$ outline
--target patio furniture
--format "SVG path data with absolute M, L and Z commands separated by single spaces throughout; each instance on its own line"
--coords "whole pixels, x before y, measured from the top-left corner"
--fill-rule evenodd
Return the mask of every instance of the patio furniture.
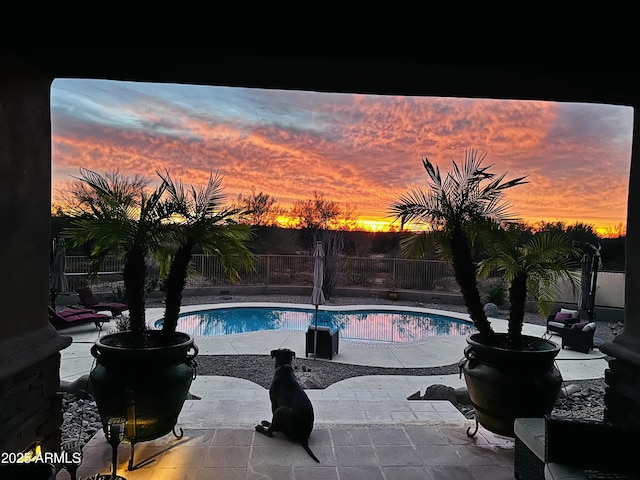
M 570 327 L 567 327 L 560 332 L 559 333 L 562 339 L 561 346 L 562 348 L 569 347 L 580 352 L 587 353 L 594 347 L 593 341 L 596 328 L 596 322 L 580 322 L 574 324 Z
M 514 423 L 514 475 L 517 480 L 539 480 L 544 478 L 545 442 L 545 423 L 544 418 L 517 418 Z
M 569 326 L 580 321 L 579 316 L 579 312 L 576 310 L 561 309 L 556 313 L 552 314 L 548 316 L 547 321 L 547 333 L 553 332 L 558 333 L 560 332 L 568 326 Z
M 85 308 L 97 311 L 110 311 L 113 317 L 121 314 L 123 311 L 128 310 L 128 306 L 126 304 L 119 302 L 99 302 L 94 296 L 90 288 L 84 287 L 76 290 L 79 296 L 81 302 Z
M 49 320 L 52 325 L 57 329 L 62 329 L 86 323 L 94 323 L 98 329 L 102 330 L 102 324 L 110 321 L 110 317 L 108 315 L 102 314 L 90 309 L 67 309 L 56 312 L 51 306 L 48 306 Z
M 636 427 L 592 420 L 554 417 L 547 417 L 545 421 L 545 479 L 554 480 L 568 478 L 580 478 L 574 476 L 582 473 L 586 479 L 595 479 L 602 478 L 640 480 L 637 462 L 637 450 L 640 427 Z
M 514 424 L 515 442 L 514 475 L 518 480 L 603 479 L 640 479 L 637 475 L 637 468 L 634 464 L 640 427 L 615 424 L 593 420 L 547 416 L 543 418 L 517 418 Z
M 562 337 L 562 348 L 569 347 L 575 350 L 587 353 L 594 347 L 593 340 L 596 327 L 596 323 L 583 321 L 579 317 L 579 312 L 575 310 L 562 309 L 558 312 L 548 316 L 546 329 L 547 333 L 554 333 Z
M 307 327 L 306 336 L 305 356 L 314 352 L 314 346 L 316 334 L 317 332 L 316 358 L 327 358 L 331 360 L 333 356 L 338 354 L 339 344 L 339 329 L 326 325 L 320 325 L 316 326 L 312 324 Z

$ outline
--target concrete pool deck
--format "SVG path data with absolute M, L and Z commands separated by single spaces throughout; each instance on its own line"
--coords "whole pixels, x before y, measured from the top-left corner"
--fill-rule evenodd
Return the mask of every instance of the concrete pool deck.
M 460 360 L 466 343 L 465 336 L 438 336 L 411 343 L 375 343 L 353 342 L 341 339 L 339 353 L 332 361 L 360 365 L 403 368 L 430 367 L 454 364 Z M 274 348 L 288 348 L 296 352 L 296 357 L 304 357 L 304 331 L 273 330 L 212 337 L 196 337 L 199 355 L 267 354 Z M 72 381 L 90 371 L 93 361 L 89 348 L 97 338 L 115 328 L 114 324 L 106 324 L 100 333 L 92 323 L 64 330 L 60 333 L 73 336 L 73 343 L 61 353 L 61 380 Z M 602 378 L 608 366 L 605 357 L 599 350 L 595 349 L 586 354 L 562 348 L 556 360 L 565 381 Z M 238 303 L 191 305 L 182 308 L 182 314 L 213 308 L 248 306 L 274 306 L 268 302 L 253 302 L 249 303 Z M 415 311 L 435 313 L 461 319 L 469 319 L 467 314 L 414 307 L 400 307 L 405 311 Z M 523 333 L 539 337 L 545 334 L 545 326 L 524 323 Z M 148 308 L 147 321 L 151 324 L 162 317 L 163 308 Z M 491 323 L 497 332 L 507 331 L 507 320 L 492 318 Z M 342 309 L 385 309 L 384 305 L 364 305 L 332 307 Z M 464 380 L 455 375 L 449 375 L 450 381 L 458 386 L 464 385 Z M 308 309 L 310 305 L 288 304 L 277 304 Z M 549 337 L 558 344 L 562 340 L 557 336 Z M 385 307 L 397 311 L 398 307 Z

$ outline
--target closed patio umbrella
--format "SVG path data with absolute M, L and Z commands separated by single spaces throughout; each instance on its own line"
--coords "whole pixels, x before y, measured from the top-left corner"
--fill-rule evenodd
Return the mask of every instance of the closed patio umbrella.
M 313 254 L 314 260 L 313 283 L 313 287 L 311 299 L 312 303 L 315 307 L 315 321 L 314 342 L 314 359 L 317 358 L 317 338 L 318 316 L 318 306 L 325 303 L 325 297 L 322 289 L 323 287 L 324 265 L 324 252 L 322 242 L 318 241 L 315 246 Z
M 52 263 L 50 274 L 50 286 L 52 307 L 55 309 L 55 301 L 58 294 L 68 291 L 68 282 L 65 274 L 66 264 L 66 251 L 64 239 L 60 238 L 53 239 L 54 259 Z
M 590 312 L 590 295 L 591 273 L 591 259 L 589 255 L 585 253 L 582 257 L 581 262 L 581 285 L 579 305 L 579 310 L 583 312 Z

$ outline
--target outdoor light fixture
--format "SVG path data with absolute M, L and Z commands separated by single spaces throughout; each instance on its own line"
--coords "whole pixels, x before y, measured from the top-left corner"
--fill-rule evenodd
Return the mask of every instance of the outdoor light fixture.
M 42 448 L 40 444 L 36 444 L 26 451 L 20 452 L 3 453 L 2 460 L 0 463 L 0 478 L 9 480 L 38 479 L 50 479 L 55 478 L 56 470 L 51 461 L 54 455 L 50 452 L 43 452 Z
M 29 463 L 42 456 L 42 450 L 40 444 L 35 444 L 34 446 L 20 455 L 16 458 L 15 463 Z
M 125 478 L 116 474 L 118 446 L 125 436 L 125 430 L 126 418 L 118 417 L 109 417 L 107 421 L 106 437 L 108 442 L 112 448 L 112 468 L 113 470 L 111 474 L 101 474 L 95 477 L 95 480 L 126 480 Z

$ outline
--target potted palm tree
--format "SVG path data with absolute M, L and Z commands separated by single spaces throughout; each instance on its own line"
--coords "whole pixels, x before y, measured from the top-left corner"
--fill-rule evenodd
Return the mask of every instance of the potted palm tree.
M 166 224 L 171 216 L 170 204 L 163 198 L 167 187 L 164 182 L 151 192 L 147 189 L 149 181 L 140 176 L 129 177 L 116 173 L 109 173 L 104 176 L 87 169 L 81 169 L 80 174 L 70 186 L 70 192 L 74 203 L 71 212 L 73 218 L 71 227 L 64 230 L 63 234 L 75 248 L 85 244 L 91 244 L 90 259 L 90 273 L 96 273 L 107 254 L 115 254 L 123 261 L 123 279 L 129 308 L 130 328 L 133 334 L 132 339 L 139 343 L 145 342 L 144 333 L 146 329 L 145 314 L 145 287 L 148 260 L 161 245 Z
M 251 266 L 251 259 L 245 242 L 250 237 L 248 227 L 231 224 L 229 217 L 235 212 L 225 209 L 216 214 L 220 197 L 220 181 L 211 179 L 207 189 L 194 196 L 196 203 L 192 205 L 166 174 L 157 188 L 147 192 L 148 183 L 140 177 L 129 178 L 116 173 L 102 176 L 92 171 L 83 169 L 76 185 L 77 214 L 72 226 L 65 233 L 75 246 L 91 242 L 92 271 L 107 253 L 115 253 L 123 259 L 123 278 L 129 306 L 129 330 L 106 335 L 97 340 L 91 350 L 97 363 L 89 376 L 106 434 L 110 418 L 123 417 L 127 419 L 125 438 L 133 445 L 129 466 L 133 466 L 133 447 L 135 443 L 154 439 L 173 431 L 195 373 L 195 358 L 199 352 L 192 336 L 176 331 L 179 309 L 192 250 L 197 242 L 202 242 L 208 250 L 217 252 L 226 266 L 233 267 L 238 258 L 244 266 Z M 147 329 L 145 314 L 145 288 L 148 262 L 155 254 L 163 257 L 169 273 L 166 291 L 166 319 L 161 330 Z M 229 268 L 233 278 L 237 278 L 237 270 Z
M 479 290 L 473 252 L 479 230 L 486 227 L 492 222 L 499 225 L 505 225 L 515 220 L 507 215 L 508 204 L 503 198 L 505 190 L 524 183 L 525 176 L 504 182 L 505 174 L 497 177 L 482 165 L 485 155 L 474 149 L 466 150 L 464 162 L 460 167 L 453 161 L 452 172 L 443 177 L 438 167 L 433 165 L 428 158 L 422 160 L 429 179 L 427 183 L 428 190 L 416 189 L 402 196 L 390 206 L 391 214 L 402 222 L 403 227 L 410 223 L 426 227 L 422 235 L 411 234 L 403 239 L 401 245 L 402 253 L 409 257 L 420 258 L 426 253 L 430 240 L 434 242 L 441 258 L 452 261 L 454 274 L 470 316 L 479 333 L 489 342 L 493 340 L 494 332 L 484 311 Z
M 223 198 L 221 186 L 222 178 L 219 172 L 210 176 L 206 188 L 197 191 L 192 187 L 186 193 L 182 184 L 171 179 L 167 170 L 161 177 L 166 186 L 172 206 L 173 217 L 163 249 L 158 250 L 158 257 L 161 267 L 161 277 L 166 277 L 166 288 L 165 307 L 162 330 L 166 332 L 175 332 L 181 307 L 182 296 L 188 274 L 188 270 L 194 248 L 199 245 L 205 253 L 215 256 L 220 260 L 224 270 L 231 281 L 236 281 L 240 278 L 239 271 L 254 271 L 254 257 L 247 246 L 247 242 L 252 238 L 252 232 L 247 224 L 238 223 L 236 219 L 247 212 L 237 207 L 221 205 Z
M 576 271 L 576 259 L 581 250 L 577 248 L 566 234 L 560 233 L 542 232 L 531 235 L 529 239 L 524 241 L 524 231 L 517 226 L 511 226 L 507 229 L 494 229 L 483 234 L 483 243 L 486 257 L 478 263 L 478 273 L 480 277 L 487 277 L 494 271 L 500 272 L 508 286 L 509 309 L 508 328 L 503 340 L 508 348 L 519 350 L 523 348 L 523 338 L 522 331 L 526 303 L 529 296 L 536 300 L 537 311 L 543 318 L 549 314 L 555 303 L 558 281 L 562 279 L 568 280 L 574 291 L 577 285 L 579 275 Z
M 535 298 L 538 313 L 544 317 L 548 315 L 554 303 L 559 279 L 567 279 L 575 290 L 577 277 L 575 259 L 580 252 L 566 235 L 546 232 L 535 234 L 525 241 L 522 230 L 516 229 L 497 229 L 482 233 L 487 257 L 479 262 L 478 271 L 480 276 L 487 276 L 494 271 L 500 272 L 508 286 L 509 312 L 507 333 L 495 333 L 496 340 L 488 346 L 478 334 L 469 335 L 464 353 L 465 359 L 461 364 L 470 398 L 476 410 L 476 419 L 486 428 L 496 433 L 512 437 L 514 420 L 519 417 L 539 417 L 552 411 L 561 387 L 562 377 L 553 361 L 560 351 L 560 346 L 549 340 L 522 334 L 527 297 Z
M 525 338 L 521 335 L 524 307 L 522 296 L 523 277 L 526 297 L 526 284 L 533 285 L 539 277 L 528 272 L 525 262 L 523 272 L 509 279 L 513 305 L 513 327 L 509 336 L 494 331 L 484 311 L 478 287 L 478 272 L 473 253 L 481 244 L 480 240 L 484 232 L 503 228 L 515 220 L 508 215 L 509 204 L 503 199 L 506 189 L 526 183 L 524 176 L 505 182 L 506 173 L 497 177 L 481 164 L 486 156 L 473 149 L 466 151 L 464 162 L 459 166 L 454 160 L 452 171 L 443 177 L 438 169 L 425 157 L 423 164 L 429 178 L 427 191 L 417 189 L 400 197 L 391 207 L 391 213 L 405 225 L 413 222 L 426 224 L 429 234 L 411 235 L 404 239 L 401 246 L 405 255 L 418 258 L 424 254 L 429 240 L 434 242 L 441 257 L 452 261 L 454 274 L 470 316 L 479 333 L 468 336 L 462 364 L 471 399 L 476 409 L 476 419 L 486 428 L 496 433 L 513 436 L 513 419 L 519 416 L 540 416 L 551 411 L 559 390 L 561 377 L 552 361 L 559 352 L 559 346 L 550 340 Z M 472 369 L 476 375 L 471 382 L 468 374 Z M 494 409 L 486 406 L 496 404 L 500 395 L 500 402 Z M 532 399 L 524 400 L 534 390 Z M 485 268 L 491 268 L 488 260 Z

